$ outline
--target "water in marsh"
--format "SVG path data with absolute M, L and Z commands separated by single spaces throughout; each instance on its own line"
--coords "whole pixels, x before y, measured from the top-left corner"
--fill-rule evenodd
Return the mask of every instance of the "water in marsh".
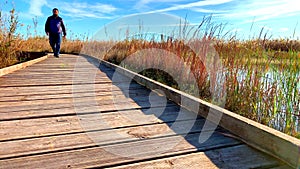
M 251 100 L 248 102 L 249 108 L 249 113 L 253 113 L 257 121 L 283 132 L 298 137 L 300 132 L 300 72 L 296 69 L 285 69 L 273 68 L 265 71 L 258 70 L 254 71 L 244 70 L 241 69 L 236 71 L 238 75 L 237 76 L 237 80 L 239 88 L 239 92 L 247 91 L 251 91 L 247 96 L 253 98 L 245 98 L 245 100 Z

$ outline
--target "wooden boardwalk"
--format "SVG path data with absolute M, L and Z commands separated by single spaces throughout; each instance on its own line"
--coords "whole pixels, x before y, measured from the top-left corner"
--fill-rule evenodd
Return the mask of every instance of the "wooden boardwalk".
M 290 168 L 280 161 L 270 156 L 252 148 L 240 141 L 233 135 L 219 126 L 215 131 L 202 130 L 205 119 L 186 110 L 179 116 L 180 107 L 170 101 L 166 101 L 164 97 L 134 82 L 130 83 L 130 95 L 124 95 L 123 91 L 118 90 L 123 84 L 128 83 L 128 77 L 119 78 L 117 82 L 112 83 L 113 70 L 102 65 L 98 68 L 98 63 L 81 56 L 69 55 L 62 55 L 59 59 L 51 57 L 43 61 L 13 73 L 0 77 L 0 168 L 92 168 L 96 167 L 103 168 L 225 168 Z M 212 136 L 203 144 L 198 141 L 200 133 L 213 132 Z M 76 67 L 76 75 L 74 79 L 74 71 L 78 58 L 80 62 L 79 67 Z M 151 94 L 152 102 L 148 101 Z M 94 77 L 91 82 L 89 77 Z

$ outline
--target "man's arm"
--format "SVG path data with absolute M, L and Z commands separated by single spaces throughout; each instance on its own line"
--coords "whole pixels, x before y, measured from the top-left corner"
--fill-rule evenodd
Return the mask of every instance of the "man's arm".
M 50 20 L 48 16 L 46 23 L 45 24 L 45 31 L 47 35 L 49 35 L 50 29 Z
M 64 37 L 65 36 L 67 35 L 66 32 L 65 26 L 63 20 L 61 20 L 61 25 Z

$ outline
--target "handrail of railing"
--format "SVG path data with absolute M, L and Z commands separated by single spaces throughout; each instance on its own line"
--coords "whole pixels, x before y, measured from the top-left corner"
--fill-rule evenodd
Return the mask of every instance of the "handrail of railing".
M 13 72 L 18 70 L 23 69 L 26 67 L 30 66 L 41 61 L 46 60 L 44 59 L 48 58 L 48 55 L 45 55 L 45 56 L 35 59 L 21 63 L 7 67 L 0 69 L 0 77 Z

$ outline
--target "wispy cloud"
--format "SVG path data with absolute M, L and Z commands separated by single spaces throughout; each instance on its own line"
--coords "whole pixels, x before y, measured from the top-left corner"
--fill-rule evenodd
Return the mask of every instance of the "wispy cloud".
M 149 7 L 147 5 L 151 3 L 175 3 L 185 1 L 187 0 L 140 0 L 140 1 L 136 3 L 135 8 L 137 9 L 141 9 Z
M 270 20 L 279 18 L 296 16 L 300 14 L 300 1 L 292 0 L 267 0 L 263 1 L 259 0 L 242 0 L 244 1 L 236 0 L 205 0 L 194 2 L 190 2 L 182 0 L 140 0 L 135 6 L 142 7 L 148 5 L 152 3 L 166 2 L 166 7 L 149 11 L 147 13 L 167 12 L 174 11 L 183 10 L 187 9 L 196 12 L 204 14 L 214 14 L 218 17 L 231 20 L 231 19 L 235 19 L 241 21 L 239 22 L 247 23 Z M 217 5 L 225 5 L 220 7 Z
M 270 0 L 266 1 L 256 0 L 243 0 L 245 1 L 241 1 L 228 12 L 220 14 L 220 16 L 227 18 L 236 18 L 240 20 L 242 20 L 246 23 L 252 22 L 263 21 L 272 19 L 276 19 L 280 17 L 284 17 L 293 16 L 299 14 L 300 14 L 300 9 L 299 7 L 300 3 L 299 1 L 291 0 Z
M 214 14 L 215 13 L 219 14 L 220 13 L 226 13 L 229 11 L 227 10 L 223 10 L 209 9 L 200 8 L 196 7 L 196 8 L 191 9 L 192 11 L 202 13 Z
M 175 11 L 185 9 L 197 10 L 202 9 L 198 7 L 210 6 L 219 5 L 231 2 L 234 0 L 204 0 L 202 1 L 194 2 L 190 3 L 173 5 L 173 6 L 161 9 L 150 11 L 149 13 L 167 12 L 171 11 Z M 203 9 L 202 10 L 203 12 Z M 210 11 L 211 13 L 211 10 Z
M 29 11 L 28 13 L 33 15 L 36 16 L 43 16 L 42 9 L 43 6 L 47 4 L 47 1 L 45 0 L 30 0 L 30 4 Z
M 56 3 L 57 6 L 59 6 L 60 10 L 61 11 L 63 15 L 68 16 L 74 18 L 95 18 L 110 19 L 114 18 L 113 13 L 114 12 L 118 9 L 117 8 L 113 6 L 108 4 L 98 3 L 75 2 L 67 3 L 69 2 L 67 2 L 59 2 L 61 3 Z
M 281 27 L 283 28 L 279 28 L 279 32 L 283 33 L 286 32 L 290 31 L 290 29 L 285 27 Z

